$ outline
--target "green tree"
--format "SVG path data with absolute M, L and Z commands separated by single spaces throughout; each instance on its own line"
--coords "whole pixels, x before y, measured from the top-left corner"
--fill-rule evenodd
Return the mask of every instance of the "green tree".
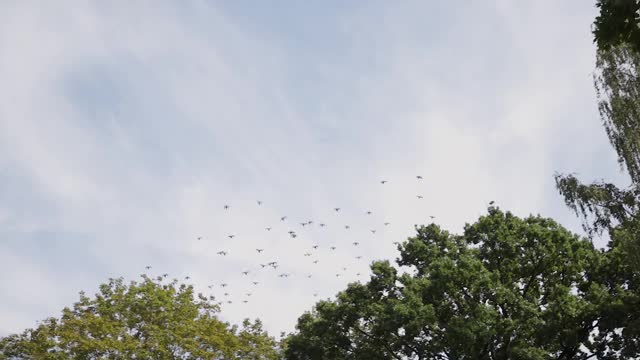
M 195 295 L 192 287 L 175 282 L 163 283 L 162 278 L 152 279 L 144 275 L 142 281 L 125 284 L 122 279 L 111 279 L 107 284 L 103 284 L 93 299 L 81 292 L 79 301 L 70 308 L 64 308 L 61 318 L 48 318 L 35 328 L 0 339 L 0 358 L 17 359 L 278 359 L 277 343 L 263 331 L 259 321 L 253 322 L 245 321 L 241 328 L 227 324 L 217 319 L 218 306 L 200 294 Z
M 630 45 L 635 48 L 635 51 L 640 52 L 640 0 L 597 0 L 596 5 L 600 11 L 594 22 L 593 32 L 598 48 L 602 50 L 608 50 L 612 47 L 616 47 L 625 43 Z
M 285 357 L 290 360 L 337 359 L 543 359 L 625 359 L 640 355 L 632 334 L 627 331 L 631 320 L 626 316 L 630 306 L 639 305 L 638 298 L 629 288 L 639 286 L 637 272 L 635 282 L 621 283 L 622 273 L 627 270 L 619 260 L 619 252 L 594 249 L 590 241 L 572 234 L 552 220 L 533 216 L 523 219 L 490 206 L 488 214 L 471 225 L 467 224 L 462 235 L 451 234 L 435 225 L 417 227 L 417 235 L 399 246 L 400 254 L 396 264 L 412 269 L 410 273 L 401 273 L 387 261 L 375 262 L 372 266 L 373 275 L 367 284 L 353 283 L 333 301 L 328 300 L 317 303 L 313 311 L 299 317 L 295 333 L 288 336 Z

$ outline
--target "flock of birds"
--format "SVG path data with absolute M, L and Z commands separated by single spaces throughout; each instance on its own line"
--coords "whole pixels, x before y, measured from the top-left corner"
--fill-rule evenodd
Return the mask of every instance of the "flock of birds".
M 251 269 L 241 271 L 239 275 L 248 279 L 247 285 L 251 288 L 258 286 L 262 283 L 251 276 L 257 272 L 263 270 L 274 269 L 277 273 L 277 277 L 282 278 L 287 278 L 293 275 L 291 272 L 277 272 L 281 265 L 279 261 L 275 259 L 269 259 L 266 257 L 265 248 L 259 247 L 248 251 L 254 251 L 264 260 L 257 264 Z M 237 301 L 245 304 L 249 303 L 254 291 L 245 291 L 241 294 L 233 293 L 228 289 L 231 287 L 229 282 L 219 282 L 221 283 L 207 285 L 208 289 L 222 296 L 219 297 L 210 296 L 211 300 L 218 299 L 217 303 L 220 307 L 224 304 L 234 304 L 234 297 Z M 302 254 L 310 264 L 317 265 L 319 262 L 318 258 L 314 257 L 321 245 L 313 243 L 307 251 Z M 328 227 L 327 223 L 308 220 L 295 224 L 305 228 L 310 227 L 315 224 L 321 229 Z M 230 250 L 226 249 L 217 249 L 216 256 L 225 257 L 230 254 Z M 339 278 L 344 275 L 348 268 L 344 266 L 338 266 L 341 271 L 335 272 L 335 277 Z M 287 215 L 279 216 L 279 222 L 291 228 Z M 289 229 L 286 234 L 291 238 L 295 238 L 299 236 L 297 230 Z M 232 212 L 232 206 L 228 204 L 224 204 L 222 208 L 225 212 Z M 358 249 L 360 245 L 360 241 L 352 241 L 350 245 L 353 249 Z M 325 247 L 334 254 L 339 248 L 334 245 Z M 236 234 L 228 234 L 227 237 L 231 242 L 235 242 Z M 342 208 L 336 207 L 331 211 L 340 216 Z M 263 229 L 269 233 L 276 228 L 275 226 L 268 226 Z M 310 280 L 314 277 L 314 273 L 309 273 L 304 276 Z M 347 230 L 351 230 L 351 225 L 345 224 L 340 226 Z M 392 224 L 388 221 L 380 223 L 385 228 Z M 355 260 L 360 261 L 364 258 L 359 254 L 354 256 Z M 355 273 L 358 280 L 364 275 L 361 271 Z M 369 229 L 370 235 L 375 235 L 378 229 Z M 367 210 L 363 214 L 369 216 L 373 215 L 373 211 Z M 264 201 L 256 200 L 257 206 L 262 206 Z M 197 236 L 195 240 L 202 241 L 205 236 Z M 423 177 L 417 174 L 416 181 L 422 181 Z M 416 197 L 419 200 L 424 199 L 423 195 L 417 194 Z M 383 185 L 388 183 L 387 179 L 379 181 Z M 169 275 L 165 273 L 157 278 L 165 278 Z M 147 265 L 145 270 L 151 270 L 151 266 Z M 242 251 L 247 251 L 246 246 L 242 246 Z M 185 276 L 184 280 L 190 280 L 190 276 Z M 317 297 L 318 293 L 314 291 L 313 296 Z M 431 220 L 435 218 L 434 216 L 429 216 Z M 399 245 L 397 241 L 392 244 Z

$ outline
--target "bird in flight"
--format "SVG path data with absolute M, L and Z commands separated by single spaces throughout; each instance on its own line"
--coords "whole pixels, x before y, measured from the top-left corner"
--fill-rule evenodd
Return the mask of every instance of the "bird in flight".
M 307 252 L 307 253 L 304 254 L 304 256 L 311 256 L 312 254 Z
M 250 293 L 246 293 L 246 296 L 250 296 L 253 294 L 249 292 Z
M 219 285 L 224 288 L 225 287 L 229 285 L 227 283 L 223 283 Z
M 423 199 L 423 196 L 421 195 L 417 195 L 418 200 L 419 199 Z
M 243 300 L 243 303 L 246 303 L 244 304 L 248 303 L 248 300 Z
M 371 215 L 373 213 L 371 211 L 367 211 L 366 213 L 367 215 Z
M 436 217 L 434 216 L 428 216 L 432 219 L 434 219 Z
M 314 297 L 318 297 L 316 296 L 319 294 L 315 293 L 313 295 Z
M 358 246 L 359 244 L 359 242 L 353 242 L 354 247 L 355 246 Z
M 236 236 L 232 234 L 227 236 L 230 237 L 228 238 L 232 239 Z
M 312 276 L 312 274 L 310 274 L 306 277 L 311 278 Z
M 334 208 L 334 209 L 337 213 L 340 209 L 341 208 Z
M 384 225 L 385 226 L 387 226 L 391 224 L 389 222 L 385 222 Z
M 255 281 L 251 283 L 253 283 L 253 285 L 257 285 L 260 283 L 256 281 Z
M 287 277 L 290 275 L 286 273 L 283 273 L 278 276 L 280 277 Z
M 312 220 L 308 220 L 307 223 L 309 225 L 313 224 L 313 221 Z
M 323 223 L 320 223 L 319 225 L 320 227 L 324 227 L 327 225 Z
M 318 245 L 313 245 L 312 248 L 314 249 L 318 249 Z
M 287 217 L 288 216 L 283 216 L 279 219 L 282 221 L 285 221 Z
M 247 275 L 249 274 L 249 271 L 243 271 L 242 274 L 246 276 Z
M 151 269 L 151 266 L 147 266 L 145 267 L 147 270 Z
M 201 240 L 202 238 L 200 235 L 198 238 L 197 236 L 197 240 Z
M 257 203 L 260 207 L 261 203 L 262 205 L 262 201 L 258 200 Z
M 319 262 L 318 260 L 314 260 L 313 263 L 316 264 Z
M 337 248 L 335 246 L 331 246 L 330 248 L 331 250 L 335 250 Z
M 383 180 L 382 179 L 381 184 L 384 184 L 388 182 L 387 180 Z
M 225 251 L 220 251 L 216 253 L 219 255 L 226 256 L 227 254 L 227 252 Z
M 340 277 L 340 276 L 339 272 L 337 275 L 336 273 L 336 277 Z
M 303 226 L 303 227 L 307 225 L 307 223 L 303 222 L 299 224 Z
M 277 262 L 275 261 L 271 261 L 273 262 L 270 262 L 266 265 L 273 266 L 277 264 Z
M 168 277 L 168 275 L 169 274 L 165 273 L 163 274 L 162 275 L 163 279 L 164 278 Z
M 423 177 L 419 175 L 415 177 L 419 180 L 422 180 L 423 178 Z
M 342 267 L 342 270 L 345 271 L 348 269 L 346 267 Z
M 400 245 L 400 243 L 396 241 L 391 244 L 397 245 Z
M 358 272 L 356 275 L 356 276 L 360 276 L 362 274 Z
M 189 280 L 191 278 L 189 276 L 185 276 L 185 280 Z
M 376 230 L 370 230 L 374 235 L 376 232 Z
M 211 289 L 213 288 L 213 285 L 208 285 L 208 288 Z
M 264 251 L 264 249 L 256 249 L 257 252 L 260 253 Z
M 345 229 L 350 229 L 350 226 L 349 225 L 345 225 Z
M 265 264 L 260 264 L 261 267 L 264 268 L 269 265 Z
M 493 200 L 489 202 L 489 205 L 494 205 L 495 201 L 494 202 Z
M 356 259 L 360 260 L 362 257 L 363 256 L 356 256 Z
M 224 210 L 229 210 L 230 208 L 230 206 L 228 205 L 224 205 Z
M 268 231 L 272 231 L 270 230 L 273 228 L 269 227 L 264 228 Z

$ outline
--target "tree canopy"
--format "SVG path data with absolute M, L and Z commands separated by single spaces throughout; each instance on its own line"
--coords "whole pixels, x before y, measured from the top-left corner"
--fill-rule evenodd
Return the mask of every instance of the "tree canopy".
M 593 34 L 599 49 L 608 50 L 612 47 L 616 47 L 625 43 L 634 47 L 636 51 L 640 51 L 640 0 L 597 0 L 596 5 L 600 11 L 594 22 Z
M 230 325 L 217 319 L 218 306 L 201 295 L 195 295 L 192 286 L 180 285 L 176 282 L 163 283 L 161 278 L 153 279 L 143 275 L 143 281 L 125 284 L 122 279 L 112 279 L 106 284 L 100 285 L 100 291 L 92 299 L 81 292 L 79 301 L 70 308 L 64 308 L 61 318 L 48 318 L 35 328 L 26 330 L 22 333 L 0 339 L 0 358 L 17 359 L 278 359 L 278 351 L 275 340 L 264 332 L 259 321 L 251 322 L 246 320 L 241 328 Z
M 332 301 L 320 301 L 313 310 L 299 318 L 296 332 L 287 339 L 286 359 L 587 359 L 595 356 L 599 359 L 623 359 L 639 355 L 639 332 L 633 332 L 633 322 L 640 321 L 634 308 L 640 308 L 638 297 L 639 279 L 637 271 L 632 282 L 628 280 L 618 252 L 598 250 L 587 240 L 572 234 L 552 220 L 533 216 L 523 219 L 490 206 L 488 215 L 481 217 L 476 223 L 466 226 L 462 235 L 451 234 L 435 225 L 417 227 L 417 234 L 399 246 L 400 254 L 396 264 L 412 269 L 412 273 L 403 273 L 386 261 L 375 262 L 372 266 L 373 275 L 368 283 L 352 283 Z

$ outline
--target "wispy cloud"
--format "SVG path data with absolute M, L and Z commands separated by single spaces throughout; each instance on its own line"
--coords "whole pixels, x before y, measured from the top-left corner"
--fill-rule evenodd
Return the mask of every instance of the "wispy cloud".
M 73 302 L 81 289 L 91 292 L 109 276 L 135 277 L 150 263 L 153 272 L 192 277 L 199 290 L 228 281 L 235 304 L 223 307 L 223 317 L 235 322 L 245 317 L 262 317 L 271 331 L 291 330 L 297 316 L 320 297 L 330 296 L 366 269 L 371 259 L 396 257 L 392 243 L 412 235 L 413 225 L 434 220 L 455 231 L 481 214 L 491 199 L 523 216 L 533 212 L 555 217 L 578 231 L 578 222 L 564 206 L 553 186 L 553 171 L 579 171 L 587 180 L 608 174 L 621 181 L 598 120 L 591 83 L 593 52 L 588 26 L 596 12 L 588 2 L 537 2 L 524 5 L 498 1 L 462 9 L 451 5 L 377 2 L 368 7 L 336 5 L 319 8 L 245 9 L 231 2 L 217 7 L 205 2 L 127 4 L 85 3 L 67 7 L 21 2 L 5 5 L 0 18 L 0 172 L 0 288 L 0 334 L 17 331 Z M 278 260 L 291 278 L 277 278 L 279 271 L 259 269 L 266 260 Z M 237 303 L 246 291 L 254 292 L 248 305 Z M 314 243 L 320 245 L 316 255 L 304 257 Z M 293 240 L 286 232 L 292 228 L 300 234 Z M 334 276 L 344 266 L 349 268 L 341 278 Z M 297 223 L 310 220 L 316 223 L 303 228 Z M 222 249 L 230 250 L 226 258 L 215 254 Z M 255 288 L 247 278 L 261 282 Z

